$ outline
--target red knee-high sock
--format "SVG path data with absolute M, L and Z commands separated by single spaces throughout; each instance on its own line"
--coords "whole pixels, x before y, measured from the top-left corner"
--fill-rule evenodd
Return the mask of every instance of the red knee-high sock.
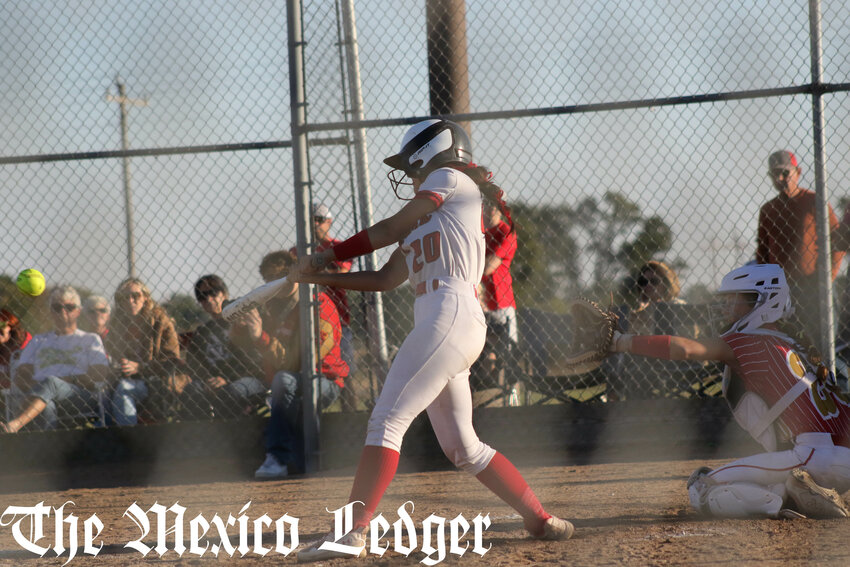
M 515 466 L 498 451 L 486 468 L 476 476 L 478 480 L 518 512 L 523 518 L 526 529 L 533 535 L 541 535 L 543 530 L 543 524 L 551 515 L 546 513 L 538 499 Z
M 365 505 L 355 504 L 353 510 L 355 528 L 367 527 L 385 491 L 396 473 L 399 459 L 399 452 L 385 447 L 367 445 L 363 449 L 354 480 L 350 495 L 349 502 L 362 501 Z

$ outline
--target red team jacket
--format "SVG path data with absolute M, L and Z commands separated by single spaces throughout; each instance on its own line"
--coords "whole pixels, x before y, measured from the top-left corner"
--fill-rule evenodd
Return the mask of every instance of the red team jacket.
M 347 299 L 346 290 L 337 287 L 327 286 L 325 290 L 327 294 L 336 306 L 338 312 L 341 325 L 346 326 L 350 326 L 350 308 Z M 327 239 L 318 243 L 315 251 L 321 252 L 341 242 L 341 240 L 335 239 Z M 345 261 L 336 261 L 332 264 L 342 269 L 346 269 L 350 270 L 352 266 L 352 261 L 349 260 Z
M 773 406 L 805 373 L 807 364 L 791 343 L 776 336 L 755 334 L 735 333 L 722 337 L 733 350 L 737 363 L 733 371 L 741 379 L 745 389 L 759 395 L 769 406 Z M 779 426 L 779 437 L 791 440 L 801 433 L 822 432 L 831 433 L 835 445 L 850 447 L 850 397 L 832 386 L 816 380 L 809 389 L 795 399 L 784 411 L 776 422 Z
M 512 277 L 510 271 L 510 266 L 517 249 L 517 240 L 516 233 L 510 231 L 510 226 L 505 221 L 485 231 L 486 255 L 494 255 L 502 259 L 502 263 L 491 275 L 482 277 L 482 282 L 487 309 L 492 311 L 508 307 L 516 307 L 512 284 Z
M 296 307 L 280 320 L 268 315 L 268 307 L 264 315 L 264 330 L 257 344 L 263 356 L 263 364 L 266 375 L 267 383 L 271 384 L 271 379 L 278 370 L 285 370 L 291 372 L 300 372 L 300 310 Z M 342 334 L 339 316 L 336 307 L 326 292 L 320 291 L 317 295 L 319 303 L 319 323 L 318 327 L 320 350 L 325 350 L 326 345 L 331 346 L 321 361 L 321 374 L 337 383 L 340 387 L 344 387 L 344 379 L 349 375 L 349 367 L 341 356 L 340 342 Z

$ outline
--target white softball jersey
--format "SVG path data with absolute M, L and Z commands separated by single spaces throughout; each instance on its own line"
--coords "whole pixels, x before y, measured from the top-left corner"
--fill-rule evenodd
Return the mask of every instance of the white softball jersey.
M 496 451 L 479 440 L 472 426 L 472 399 L 469 384 L 469 368 L 479 355 L 484 345 L 486 327 L 482 310 L 474 292 L 483 272 L 485 249 L 481 211 L 482 200 L 477 185 L 466 175 L 448 167 L 431 172 L 420 188 L 418 198 L 431 198 L 439 207 L 423 218 L 404 240 L 401 246 L 406 255 L 409 278 L 417 297 L 414 306 L 415 327 L 402 344 L 392 364 L 380 396 L 369 420 L 366 445 L 382 446 L 400 451 L 403 437 L 414 417 L 426 410 L 441 447 L 456 466 L 472 474 L 477 474 L 486 468 Z
M 422 285 L 432 285 L 433 279 L 450 278 L 477 285 L 483 273 L 486 252 L 482 217 L 482 198 L 476 183 L 466 175 L 452 168 L 440 168 L 431 173 L 421 185 L 417 198 L 429 198 L 438 206 L 437 210 L 421 219 L 419 225 L 403 240 L 402 249 L 406 256 L 409 280 L 414 289 L 422 291 Z

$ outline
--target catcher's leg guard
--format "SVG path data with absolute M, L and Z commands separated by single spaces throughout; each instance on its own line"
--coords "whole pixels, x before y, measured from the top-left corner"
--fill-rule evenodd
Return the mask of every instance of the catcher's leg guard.
M 754 483 L 740 482 L 720 484 L 713 481 L 707 474 L 712 471 L 705 466 L 693 472 L 688 481 L 688 490 L 690 502 L 695 509 L 704 514 L 720 517 L 741 517 L 760 516 L 777 517 L 782 506 L 784 496 Z

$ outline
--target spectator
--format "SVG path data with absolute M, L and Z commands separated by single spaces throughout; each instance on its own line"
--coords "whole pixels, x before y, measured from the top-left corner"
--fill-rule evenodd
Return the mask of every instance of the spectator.
M 795 155 L 786 149 L 771 154 L 768 159 L 768 174 L 779 195 L 761 207 L 758 223 L 756 261 L 760 264 L 776 263 L 785 271 L 795 305 L 794 315 L 802 330 L 818 343 L 820 315 L 816 271 L 818 255 L 815 212 L 816 200 L 815 193 L 799 186 L 801 170 Z M 831 276 L 834 281 L 844 255 L 843 251 L 834 249 L 831 258 Z M 839 227 L 837 218 L 830 206 L 830 230 L 834 231 Z
M 0 389 L 6 389 L 10 387 L 11 366 L 15 353 L 26 347 L 33 336 L 25 330 L 20 320 L 10 311 L 6 309 L 0 309 Z
M 645 334 L 675 334 L 697 339 L 700 330 L 693 317 L 680 307 L 686 304 L 679 296 L 681 290 L 678 275 L 665 263 L 653 260 L 642 265 L 635 275 L 627 279 L 623 295 L 632 302 L 619 307 L 616 312 L 619 317 L 619 330 L 626 333 Z M 697 363 L 663 361 L 627 355 L 620 355 L 606 360 L 602 367 L 608 384 L 608 398 L 612 400 L 628 398 L 633 399 L 667 395 L 690 383 L 690 378 L 704 365 Z
M 105 297 L 97 295 L 91 295 L 84 301 L 80 321 L 80 328 L 88 332 L 92 332 L 98 334 L 104 342 L 109 331 L 109 324 L 111 309 L 109 302 Z
M 180 394 L 189 380 L 181 370 L 179 339 L 172 320 L 161 306 L 154 301 L 147 286 L 138 278 L 128 278 L 121 283 L 114 294 L 115 312 L 110 324 L 110 331 L 106 338 L 106 349 L 119 376 L 112 395 L 111 412 L 112 419 L 116 425 L 135 425 L 138 421 L 138 404 L 151 396 L 150 405 L 155 418 L 164 418 L 172 394 Z
M 658 321 L 655 313 L 659 305 L 667 304 L 682 305 L 686 302 L 679 297 L 681 290 L 678 276 L 672 268 L 660 261 L 649 261 L 638 270 L 637 277 L 630 280 L 633 286 L 627 294 L 634 297 L 635 308 L 621 307 L 621 317 L 625 319 L 628 332 L 653 333 L 659 324 L 676 325 L 675 321 Z M 687 335 L 692 336 L 698 331 L 693 328 Z
M 483 220 L 485 231 L 486 254 L 483 275 L 479 288 L 479 295 L 487 325 L 487 334 L 483 352 L 471 369 L 471 388 L 476 392 L 485 388 L 498 388 L 507 394 L 508 388 L 515 388 L 518 380 L 518 336 L 516 306 L 510 269 L 517 247 L 517 239 L 509 209 L 502 209 L 504 194 L 500 187 L 490 181 L 489 171 L 481 167 L 483 174 L 474 178 L 480 187 L 487 185 L 492 187 L 481 195 L 501 195 L 499 201 L 488 197 L 483 198 Z M 502 376 L 503 371 L 509 375 Z M 508 402 L 516 403 L 515 399 Z
M 267 379 L 271 384 L 271 414 L 265 434 L 266 459 L 256 472 L 254 477 L 264 479 L 286 477 L 289 473 L 289 465 L 302 466 L 297 430 L 301 405 L 300 385 L 301 353 L 298 283 L 291 283 L 274 298 L 267 303 L 262 315 L 256 310 L 249 312 L 244 321 L 246 332 L 241 340 L 248 340 L 260 350 Z M 313 381 L 314 391 L 318 391 L 320 407 L 326 408 L 339 397 L 350 370 L 340 353 L 341 327 L 337 309 L 326 292 L 318 291 L 319 315 L 319 359 L 321 363 L 321 376 Z M 268 253 L 260 264 L 261 277 L 267 282 L 284 277 L 296 262 L 296 255 L 284 250 Z
M 98 382 L 106 381 L 109 373 L 108 362 L 101 338 L 93 333 L 88 333 L 78 329 L 77 322 L 80 315 L 80 297 L 74 288 L 68 286 L 55 288 L 50 294 L 49 301 L 54 330 L 34 337 L 22 352 L 15 372 L 12 398 L 24 400 L 23 408 L 14 419 L 0 426 L 5 432 L 14 433 L 37 418 L 44 428 L 54 428 L 58 422 L 57 403 L 69 404 L 76 408 L 95 408 L 96 397 L 92 390 Z
M 202 309 L 210 316 L 210 320 L 198 327 L 192 334 L 186 349 L 186 357 L 189 373 L 193 380 L 184 392 L 184 407 L 198 415 L 197 410 L 206 411 L 211 405 L 215 416 L 232 417 L 244 414 L 255 400 L 264 398 L 267 388 L 259 378 L 263 375 L 259 353 L 253 345 L 246 349 L 235 345 L 230 335 L 240 332 L 239 324 L 232 326 L 221 317 L 223 307 L 229 299 L 229 291 L 224 281 L 218 275 L 208 274 L 198 279 L 194 286 L 195 297 Z
M 328 297 L 332 300 L 338 311 L 342 330 L 342 339 L 340 345 L 343 360 L 347 363 L 352 373 L 354 368 L 354 357 L 353 336 L 350 325 L 351 321 L 350 308 L 347 297 L 346 290 L 336 287 L 325 287 L 324 290 Z M 330 231 L 333 221 L 333 217 L 329 209 L 325 204 L 312 204 L 314 234 L 317 252 L 330 248 L 341 241 L 330 236 Z M 348 273 L 352 267 L 352 261 L 334 261 L 323 269 L 329 273 Z M 353 399 L 347 401 L 353 404 Z M 291 252 L 296 253 L 294 247 Z

